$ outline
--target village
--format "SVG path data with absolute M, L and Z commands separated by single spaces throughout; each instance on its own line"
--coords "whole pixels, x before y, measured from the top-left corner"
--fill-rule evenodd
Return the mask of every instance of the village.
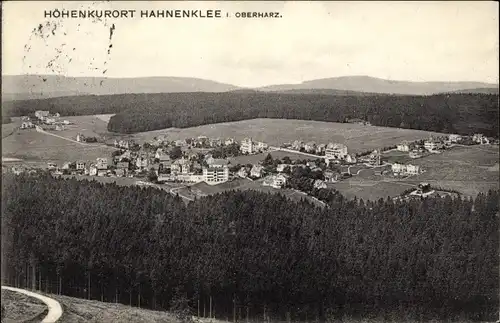
M 411 160 L 422 158 L 432 154 L 438 154 L 457 145 L 489 145 L 491 140 L 480 134 L 469 136 L 462 136 L 454 134 L 411 142 L 403 141 L 396 145 L 365 152 L 350 153 L 347 146 L 342 143 L 319 143 L 296 140 L 292 143 L 284 143 L 279 147 L 273 147 L 264 142 L 246 138 L 238 142 L 233 138 L 210 138 L 203 136 L 181 140 L 171 140 L 165 135 L 161 135 L 141 144 L 133 140 L 117 139 L 100 143 L 98 138 L 85 136 L 79 133 L 72 140 L 82 143 L 95 143 L 111 146 L 116 149 L 111 156 L 102 156 L 94 160 L 69 160 L 61 164 L 47 162 L 47 169 L 55 175 L 65 175 L 97 177 L 126 177 L 142 179 L 154 184 L 177 183 L 187 186 L 203 182 L 209 185 L 217 185 L 241 178 L 253 181 L 259 180 L 261 185 L 279 189 L 292 187 L 309 193 L 310 189 L 304 189 L 299 185 L 290 185 L 290 178 L 296 176 L 306 177 L 314 183 L 312 189 L 325 189 L 336 183 L 357 175 L 364 170 L 375 170 L 374 175 L 402 179 L 421 174 L 426 171 L 422 166 L 412 164 Z M 37 127 L 49 130 L 59 130 L 70 122 L 62 120 L 59 114 L 52 114 L 48 111 L 36 111 L 34 120 L 24 116 L 20 128 L 24 130 Z M 254 163 L 239 163 L 237 157 L 261 154 L 264 158 Z M 280 151 L 295 156 L 293 160 L 287 156 L 281 159 L 272 157 L 273 151 Z M 390 158 L 395 152 L 398 158 Z M 17 167 L 14 172 L 22 172 Z M 298 168 L 304 172 L 293 171 Z M 305 159 L 296 159 L 301 155 Z

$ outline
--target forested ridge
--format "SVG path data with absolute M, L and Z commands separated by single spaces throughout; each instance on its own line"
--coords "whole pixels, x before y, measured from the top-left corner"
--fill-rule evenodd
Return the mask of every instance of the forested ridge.
M 315 94 L 296 94 L 245 92 L 208 93 L 186 93 L 129 94 L 94 96 L 81 96 L 9 102 L 4 103 L 4 113 L 10 116 L 26 115 L 38 110 L 48 110 L 66 115 L 117 114 L 110 119 L 107 129 L 113 132 L 131 133 L 155 130 L 173 127 L 182 128 L 215 123 L 237 121 L 258 118 L 278 118 L 338 122 L 342 122 L 349 118 L 361 118 L 377 126 L 397 127 L 468 135 L 478 132 L 490 137 L 498 137 L 499 110 L 498 95 L 492 94 L 477 94 L 453 93 L 424 96 L 391 95 L 379 94 L 362 96 Z
M 266 194 L 254 191 L 233 191 L 198 199 L 185 206 L 180 198 L 154 188 L 123 187 L 113 184 L 53 178 L 49 175 L 19 175 L 5 174 L 3 179 L 2 210 L 3 281 L 12 284 L 36 284 L 38 280 L 55 282 L 58 291 L 68 295 L 113 301 L 165 310 L 180 293 L 186 296 L 194 313 L 201 308 L 208 314 L 209 303 L 217 317 L 232 317 L 238 313 L 262 319 L 264 313 L 273 318 L 299 320 L 346 316 L 414 318 L 421 320 L 433 318 L 466 318 L 485 321 L 498 318 L 498 245 L 498 190 L 479 195 L 474 200 L 443 198 L 398 202 L 389 199 L 372 202 L 339 198 L 332 200 L 329 208 L 318 208 L 306 202 L 295 203 L 278 194 Z

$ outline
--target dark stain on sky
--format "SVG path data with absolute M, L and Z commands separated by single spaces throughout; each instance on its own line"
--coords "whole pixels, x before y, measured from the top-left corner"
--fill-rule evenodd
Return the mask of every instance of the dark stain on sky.
M 56 36 L 58 30 L 62 31 L 64 36 L 67 36 L 67 32 L 63 32 L 61 29 L 63 26 L 63 20 L 56 20 L 54 21 L 46 21 L 39 24 L 33 29 L 28 43 L 24 47 L 23 65 L 25 63 L 27 55 L 31 53 L 32 48 L 32 44 L 31 42 L 34 37 L 44 40 L 46 48 L 50 46 L 45 40 L 52 36 Z M 63 74 L 66 69 L 66 66 L 72 62 L 72 56 L 71 58 L 68 51 L 64 51 L 62 48 L 68 44 L 64 43 L 58 48 L 54 48 L 55 53 L 47 63 L 45 67 L 53 73 L 58 74 Z M 107 50 L 107 56 L 103 63 L 105 67 L 110 58 L 111 50 L 113 47 L 112 40 L 116 27 L 114 23 L 109 28 L 109 42 Z M 91 21 L 94 23 L 103 23 L 105 27 L 109 26 L 105 19 L 100 18 L 96 18 Z M 86 9 L 91 10 L 103 1 L 94 1 Z M 47 77 L 43 76 L 39 76 L 39 79 L 44 82 L 47 82 Z M 79 34 L 81 24 L 79 23 L 75 31 Z M 100 69 L 92 66 L 92 62 L 90 64 L 90 68 L 94 70 Z M 103 69 L 102 74 L 106 74 L 107 69 Z M 36 85 L 32 83 L 31 90 L 33 90 Z M 76 47 L 72 47 L 72 52 L 76 51 Z M 31 71 L 32 64 L 27 66 Z M 100 81 L 100 86 L 103 86 L 103 81 Z M 43 50 L 48 51 L 49 47 Z M 85 33 L 89 36 L 89 31 Z M 27 74 L 31 74 L 29 70 Z M 83 85 L 87 86 L 87 82 Z

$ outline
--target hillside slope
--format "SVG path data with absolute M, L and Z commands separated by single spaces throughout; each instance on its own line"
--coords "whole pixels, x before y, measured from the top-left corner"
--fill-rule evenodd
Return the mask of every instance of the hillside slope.
M 498 88 L 498 84 L 492 84 L 476 82 L 416 82 L 388 80 L 366 76 L 345 76 L 331 78 L 317 79 L 303 82 L 299 84 L 284 84 L 268 86 L 259 88 L 262 91 L 272 91 L 279 92 L 296 90 L 327 89 L 333 89 L 343 91 L 395 94 L 418 95 L 427 95 L 446 92 L 452 92 L 465 89 L 486 88 Z
M 15 100 L 44 98 L 90 94 L 101 95 L 105 95 L 127 93 L 159 93 L 182 92 L 224 92 L 238 89 L 238 87 L 231 85 L 203 79 L 194 78 L 172 77 L 116 78 L 94 77 L 69 77 L 53 75 L 4 75 L 2 78 L 2 100 Z

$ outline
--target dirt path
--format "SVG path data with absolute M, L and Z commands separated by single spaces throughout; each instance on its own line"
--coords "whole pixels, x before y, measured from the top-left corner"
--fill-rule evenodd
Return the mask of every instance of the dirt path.
M 48 308 L 48 312 L 46 316 L 42 321 L 42 323 L 54 323 L 58 321 L 62 314 L 62 308 L 59 302 L 53 299 L 27 290 L 15 288 L 14 287 L 2 286 L 2 289 L 11 291 L 23 294 L 37 299 L 45 303 Z

